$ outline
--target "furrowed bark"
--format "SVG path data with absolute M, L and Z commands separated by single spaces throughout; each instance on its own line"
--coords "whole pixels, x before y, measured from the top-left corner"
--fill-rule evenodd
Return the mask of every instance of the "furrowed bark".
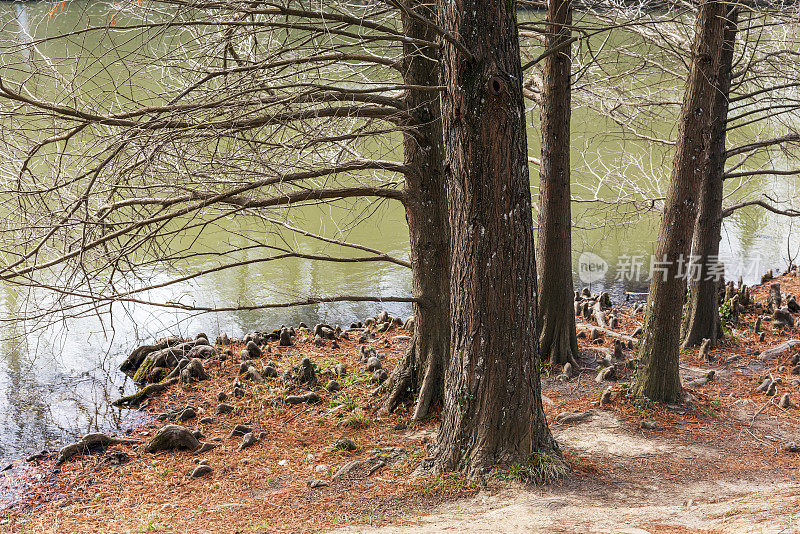
M 569 44 L 571 36 L 571 0 L 555 0 L 548 3 L 547 21 L 548 27 L 545 44 L 547 50 L 559 49 L 544 59 L 541 119 L 541 152 L 537 257 L 538 285 L 539 289 L 538 302 L 540 325 L 540 352 L 542 359 L 554 364 L 570 363 L 575 366 L 578 352 L 574 308 L 571 251 L 570 136 L 571 97 L 571 48 Z
M 410 170 L 406 175 L 404 202 L 410 237 L 412 276 L 412 294 L 417 300 L 414 304 L 414 333 L 406 353 L 393 371 L 387 383 L 387 394 L 381 407 L 381 411 L 391 411 L 406 398 L 418 394 L 413 420 L 426 417 L 431 405 L 442 400 L 450 334 L 449 299 L 449 243 L 448 216 L 443 161 L 443 138 L 439 94 L 426 91 L 406 90 L 406 102 L 409 113 L 414 119 L 414 129 L 404 133 L 404 165 Z M 434 86 L 439 84 L 439 51 L 437 47 L 406 44 L 404 48 L 404 81 L 410 86 Z M 403 24 L 408 36 L 432 42 L 436 36 L 432 28 L 408 13 L 418 13 L 427 19 L 435 19 L 435 5 L 426 0 L 406 0 L 403 12 Z
M 535 453 L 559 455 L 543 413 L 540 385 L 536 301 L 536 273 L 519 46 L 516 22 L 516 1 L 492 3 L 475 0 L 454 0 L 440 3 L 441 23 L 450 34 L 457 36 L 472 54 L 469 58 L 449 42 L 443 43 L 443 121 L 446 144 L 445 168 L 450 216 L 451 284 L 451 358 L 447 372 L 444 411 L 432 467 L 435 472 L 461 470 L 469 479 L 480 479 L 494 466 L 529 462 Z
M 693 259 L 696 263 L 699 271 L 696 279 L 690 279 L 682 347 L 686 348 L 700 344 L 705 339 L 709 339 L 712 346 L 716 344 L 722 333 L 719 311 L 719 280 L 714 271 L 718 257 L 721 234 L 725 153 L 725 142 L 732 66 L 737 28 L 738 10 L 735 5 L 729 8 L 717 73 L 715 95 L 710 113 L 710 143 L 708 149 L 708 163 L 702 185 L 698 215 L 693 237 Z
M 634 383 L 634 392 L 639 396 L 660 402 L 679 402 L 682 390 L 678 371 L 681 317 L 686 291 L 686 279 L 679 275 L 680 261 L 685 260 L 690 251 L 692 234 L 697 215 L 701 187 L 712 159 L 710 153 L 712 140 L 711 113 L 719 84 L 719 66 L 722 59 L 729 11 L 728 4 L 720 1 L 708 0 L 700 4 L 696 21 L 692 58 L 679 125 L 679 131 L 675 157 L 661 222 L 655 259 L 662 263 L 657 266 L 650 287 L 647 310 L 638 357 L 639 361 Z

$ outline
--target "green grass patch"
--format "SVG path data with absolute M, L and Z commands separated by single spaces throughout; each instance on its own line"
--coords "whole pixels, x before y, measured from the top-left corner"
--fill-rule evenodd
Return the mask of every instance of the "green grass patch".
M 361 429 L 370 427 L 372 423 L 371 419 L 360 409 L 357 409 L 350 415 L 344 420 L 343 426 L 353 429 Z
M 137 526 L 135 530 L 136 533 L 142 533 L 157 532 L 163 528 L 162 526 L 154 522 L 150 519 L 140 519 Z
M 351 396 L 347 394 L 342 393 L 333 397 L 331 400 L 331 404 L 334 409 L 342 405 L 344 411 L 351 412 L 358 408 L 358 405 L 355 399 Z
M 344 387 L 360 383 L 369 382 L 371 377 L 371 373 L 366 372 L 365 370 L 359 369 L 352 369 L 348 375 L 341 380 L 342 386 Z
M 561 458 L 544 452 L 532 452 L 524 462 L 517 462 L 510 464 L 504 473 L 507 478 L 511 480 L 515 480 L 526 483 L 545 484 L 553 482 L 562 478 L 567 470 L 567 466 Z
M 473 487 L 461 473 L 455 472 L 451 472 L 438 475 L 424 482 L 421 487 L 421 492 L 425 495 L 454 494 L 463 492 Z

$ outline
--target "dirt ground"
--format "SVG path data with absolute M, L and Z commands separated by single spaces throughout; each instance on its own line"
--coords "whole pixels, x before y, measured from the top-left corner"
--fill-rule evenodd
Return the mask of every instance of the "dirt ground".
M 785 533 L 800 532 L 800 478 L 795 470 L 776 471 L 767 466 L 727 472 L 719 465 L 732 459 L 720 448 L 676 444 L 674 440 L 629 430 L 612 413 L 600 412 L 589 421 L 556 431 L 556 438 L 568 454 L 591 459 L 603 467 L 594 472 L 580 470 L 559 483 L 540 488 L 511 484 L 439 506 L 408 524 L 388 526 L 347 526 L 333 532 L 384 533 L 409 532 L 411 523 L 418 534 L 453 532 L 556 533 L 625 533 L 629 534 L 703 532 L 748 533 Z M 682 463 L 683 468 L 669 468 Z
M 696 349 L 682 353 L 681 372 L 689 397 L 685 404 L 661 407 L 627 397 L 625 386 L 629 372 L 621 369 L 616 381 L 596 382 L 593 361 L 611 351 L 613 338 L 608 332 L 593 344 L 581 337 L 583 371 L 567 381 L 552 372 L 542 379 L 547 418 L 570 468 L 563 478 L 543 486 L 522 483 L 500 469 L 482 488 L 467 483 L 457 474 L 411 477 L 435 439 L 438 413 L 421 424 L 410 424 L 410 406 L 384 418 L 376 415 L 379 398 L 361 359 L 357 334 L 339 342 L 340 349 L 314 345 L 310 337 L 298 336 L 294 347 L 279 349 L 273 342 L 261 361 L 274 360 L 281 373 L 308 356 L 321 372 L 318 404 L 289 405 L 284 398 L 308 390 L 273 378 L 260 385 L 242 381 L 242 397 L 231 394 L 240 367 L 237 357 L 206 362 L 209 379 L 189 386 L 175 385 L 140 409 L 147 421 L 125 437 L 145 441 L 170 420 L 157 422 L 153 417 L 190 405 L 197 408 L 198 416 L 181 424 L 203 433 L 201 440 L 218 446 L 196 457 L 190 452 L 143 453 L 128 445 L 118 445 L 100 453 L 77 457 L 56 468 L 52 454 L 28 469 L 5 471 L 1 484 L 25 490 L 0 513 L 0 532 L 427 532 L 667 533 L 699 532 L 800 533 L 800 453 L 784 450 L 791 441 L 800 444 L 800 383 L 791 362 L 800 347 L 768 361 L 758 358 L 762 350 L 800 336 L 800 328 L 772 330 L 767 311 L 752 306 L 732 325 L 725 342 L 711 351 L 712 362 L 700 361 Z M 380 355 L 384 368 L 390 371 L 408 341 L 408 333 L 396 327 L 367 341 Z M 327 371 L 342 361 L 350 368 L 339 393 L 326 392 Z M 246 424 L 264 436 L 257 444 L 239 451 L 241 437 L 229 435 L 235 424 Z M 629 336 L 643 319 L 628 307 L 620 309 L 618 333 Z M 755 390 L 766 375 L 781 380 L 773 397 Z M 779 279 L 783 293 L 800 294 L 798 278 L 787 275 Z M 224 416 L 213 415 L 222 390 L 236 410 Z M 189 478 L 199 459 L 206 459 L 214 471 L 198 479 Z M 357 447 L 353 452 L 335 449 L 334 441 L 348 437 Z M 602 390 L 613 386 L 613 401 L 602 407 L 597 406 Z M 560 423 L 559 413 L 589 411 L 576 421 Z M 767 287 L 752 291 L 757 303 L 766 303 Z M 762 315 L 763 343 L 753 329 L 757 315 Z M 781 409 L 778 399 L 788 392 L 792 405 Z M 715 370 L 712 381 L 692 382 Z M 625 356 L 632 359 L 636 349 L 626 348 Z M 350 471 L 336 475 L 346 465 Z

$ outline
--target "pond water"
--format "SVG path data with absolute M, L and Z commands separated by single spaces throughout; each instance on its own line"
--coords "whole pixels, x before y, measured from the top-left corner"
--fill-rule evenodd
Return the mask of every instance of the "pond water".
M 167 333 L 192 335 L 203 330 L 213 339 L 220 332 L 237 335 L 282 324 L 313 323 L 320 321 L 345 324 L 384 309 L 403 317 L 411 311 L 406 304 L 334 303 L 297 308 L 197 315 L 132 306 L 116 307 L 109 320 L 86 317 L 27 331 L 25 326 L 2 333 L 0 345 L 0 458 L 11 460 L 43 448 L 52 448 L 87 431 L 123 428 L 131 422 L 132 413 L 110 407 L 110 402 L 134 388 L 117 367 L 133 347 Z M 410 295 L 410 271 L 392 264 L 327 264 L 292 260 L 284 263 L 260 263 L 200 278 L 160 291 L 163 298 L 189 295 L 196 304 L 226 306 L 259 298 L 274 302 L 285 297 L 329 294 Z M 591 252 L 609 264 L 605 278 L 593 281 L 592 290 L 609 290 L 620 301 L 627 291 L 647 291 L 647 271 L 657 232 L 658 212 L 637 207 L 619 210 L 602 203 L 577 203 L 574 209 L 574 267 L 576 287 L 583 285 L 578 276 L 581 254 Z M 742 275 L 747 283 L 756 282 L 768 267 L 786 268 L 789 253 L 794 254 L 800 246 L 788 221 L 778 216 L 755 208 L 740 210 L 725 221 L 722 247 L 731 280 Z M 0 6 L 0 39 L 30 39 L 80 26 L 69 10 L 51 19 L 52 4 L 39 2 L 20 3 L 2 2 Z M 409 252 L 404 213 L 397 205 L 381 205 L 367 220 L 349 229 L 347 239 L 405 258 Z M 586 146 L 600 161 L 611 162 L 631 149 L 624 135 L 613 136 L 614 124 L 583 109 L 576 111 L 573 126 L 574 162 L 582 161 Z M 746 185 L 739 196 L 757 187 L 772 190 L 775 195 L 793 199 L 798 182 L 789 178 L 766 177 L 759 182 Z M 26 296 L 15 288 L 0 284 L 0 314 L 7 316 L 22 307 Z M 669 172 L 668 150 L 660 150 L 660 156 L 650 158 L 651 174 L 642 171 L 641 181 L 657 180 L 662 189 Z M 589 164 L 576 164 L 575 181 L 585 185 L 574 192 L 588 199 L 595 198 Z M 538 155 L 538 131 L 533 112 L 528 140 L 532 157 Z M 213 233 L 192 245 L 198 252 L 214 249 L 218 244 Z M 619 276 L 618 268 L 642 261 L 641 276 Z M 299 242 L 305 252 L 322 252 L 327 246 L 312 240 Z M 337 213 L 319 213 L 320 227 L 337 224 Z M 533 195 L 536 195 L 536 166 L 532 166 Z M 92 10 L 75 9 L 76 17 Z M 97 3 L 99 11 L 108 9 L 107 4 Z M 666 136 L 675 124 L 664 126 Z

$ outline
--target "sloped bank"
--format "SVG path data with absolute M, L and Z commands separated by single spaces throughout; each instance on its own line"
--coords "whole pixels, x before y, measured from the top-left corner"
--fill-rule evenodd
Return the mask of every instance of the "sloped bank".
M 579 367 L 551 369 L 542 380 L 547 416 L 573 470 L 556 484 L 540 488 L 514 483 L 514 468 L 499 474 L 478 494 L 457 475 L 411 480 L 410 474 L 430 451 L 439 413 L 419 425 L 410 424 L 410 405 L 389 416 L 378 416 L 380 371 L 390 370 L 408 343 L 409 332 L 385 315 L 344 330 L 328 325 L 286 327 L 233 340 L 221 335 L 212 346 L 206 336 L 156 343 L 139 359 L 153 362 L 148 373 L 163 390 L 128 402 L 153 419 L 123 438 L 137 443 L 116 443 L 95 454 L 76 454 L 55 468 L 55 456 L 40 460 L 45 479 L 20 507 L 4 512 L 6 524 L 35 531 L 315 532 L 339 527 L 348 532 L 377 527 L 435 532 L 445 528 L 462 530 L 538 528 L 542 531 L 593 532 L 638 528 L 647 532 L 741 531 L 787 524 L 798 504 L 800 456 L 789 447 L 798 437 L 800 384 L 795 383 L 800 333 L 792 323 L 798 312 L 785 305 L 787 294 L 800 294 L 800 282 L 793 272 L 748 290 L 730 288 L 725 320 L 728 334 L 724 343 L 683 352 L 680 371 L 688 396 L 680 406 L 658 406 L 630 397 L 626 385 L 631 373 L 642 312 L 641 305 L 616 307 L 600 295 L 577 294 L 576 313 L 582 314 Z M 733 306 L 729 301 L 744 293 L 749 297 Z M 180 447 L 164 436 L 181 436 Z

